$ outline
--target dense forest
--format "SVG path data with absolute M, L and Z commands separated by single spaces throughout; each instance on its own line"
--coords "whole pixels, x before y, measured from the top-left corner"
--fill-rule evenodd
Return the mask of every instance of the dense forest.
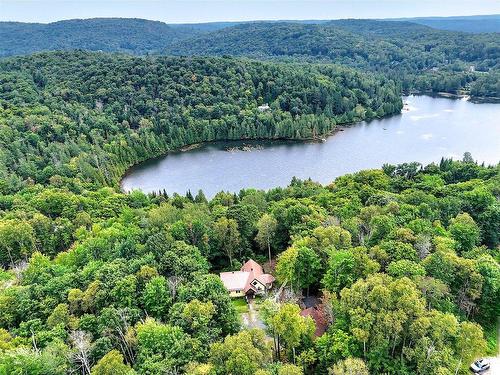
M 186 25 L 168 25 L 163 23 L 137 19 L 91 19 L 64 21 L 48 24 L 0 23 L 0 56 L 18 55 L 47 50 L 68 50 L 81 49 L 95 51 L 120 52 L 138 55 L 146 54 L 240 56 L 262 59 L 286 60 L 341 64 L 366 71 L 384 73 L 401 83 L 404 90 L 414 90 L 436 92 L 443 91 L 453 93 L 463 90 L 479 97 L 500 97 L 499 68 L 500 47 L 498 43 L 498 32 L 476 33 L 435 29 L 418 23 L 422 21 L 434 22 L 438 27 L 443 20 L 426 19 L 414 22 L 394 21 L 358 20 L 279 22 L 215 23 Z M 456 23 L 468 21 L 472 25 L 489 25 L 494 31 L 496 18 L 480 19 L 468 18 L 464 20 L 449 20 L 456 28 L 467 30 Z
M 439 165 L 406 164 L 344 176 L 324 187 L 310 181 L 293 180 L 290 186 L 265 192 L 248 189 L 237 194 L 220 192 L 209 202 L 202 192 L 169 195 L 117 192 L 119 178 L 130 164 L 193 143 L 218 139 L 265 138 L 310 139 L 330 132 L 339 124 L 393 114 L 401 111 L 401 88 L 393 80 L 331 65 L 277 64 L 229 58 L 136 57 L 79 51 L 46 53 L 0 61 L 0 349 L 0 374 L 219 374 L 243 375 L 348 374 L 354 369 L 360 374 L 465 374 L 471 360 L 497 349 L 495 318 L 500 314 L 500 272 L 498 251 L 500 227 L 500 168 L 477 166 L 469 154 L 460 162 L 443 159 Z M 231 300 L 216 272 L 235 269 L 250 257 L 264 263 L 270 254 L 278 284 L 286 291 L 283 298 L 262 300 L 260 313 L 267 329 L 243 330 L 237 305 Z M 298 302 L 310 292 L 319 298 L 326 314 L 326 333 L 315 339 L 315 321 L 302 315 Z
M 474 87 L 474 81 L 479 77 L 490 80 L 495 88 L 495 92 L 484 91 L 476 87 L 474 93 L 480 96 L 500 96 L 498 77 L 500 50 L 497 33 L 485 34 L 474 34 L 436 30 L 425 26 L 407 22 L 356 20 L 341 20 L 318 24 L 276 23 L 258 22 L 238 25 L 193 37 L 185 41 L 172 44 L 165 52 L 170 54 L 189 55 L 229 55 L 294 60 L 333 62 L 367 71 L 383 72 L 403 83 L 404 90 L 410 90 L 455 92 L 460 89 Z
M 307 139 L 329 134 L 337 125 L 399 113 L 402 107 L 400 90 L 394 82 L 383 77 L 369 76 L 352 70 L 329 66 L 281 65 L 224 58 L 187 58 L 151 57 L 145 58 L 85 52 L 58 52 L 7 59 L 0 63 L 0 193 L 10 194 L 32 183 L 46 184 L 55 179 L 60 184 L 91 186 L 114 185 L 129 166 L 143 160 L 183 146 L 205 141 L 235 139 Z M 269 109 L 259 111 L 259 105 L 269 104 Z
M 339 374 L 466 374 L 470 360 L 496 350 L 496 318 L 500 312 L 500 273 L 498 248 L 500 228 L 499 167 L 479 167 L 467 155 L 462 163 L 449 160 L 422 168 L 417 163 L 394 166 L 340 177 L 326 188 L 309 181 L 294 180 L 289 187 L 265 191 L 247 190 L 236 194 L 220 193 L 208 203 L 202 194 L 147 196 L 139 192 L 125 195 L 106 187 L 93 190 L 60 186 L 55 178 L 48 185 L 33 184 L 12 195 L 1 196 L 0 253 L 6 269 L 0 273 L 0 372 L 7 374 L 223 374 L 242 375 Z M 219 278 L 210 272 L 234 268 L 250 257 L 265 261 L 269 245 L 277 261 L 275 272 L 279 282 L 287 283 L 294 297 L 277 302 L 271 298 L 260 305 L 267 330 L 240 330 L 241 320 Z M 303 292 L 321 295 L 328 326 L 326 333 L 314 339 L 314 321 L 301 315 L 295 298 Z
M 191 36 L 202 31 L 192 27 L 172 27 L 162 22 L 139 19 L 102 18 L 104 19 L 68 20 L 45 24 L 10 22 L 0 22 L 0 56 L 8 56 L 33 53 L 38 51 L 83 49 L 93 51 L 120 52 L 134 54 L 151 54 L 159 51 L 171 42 Z

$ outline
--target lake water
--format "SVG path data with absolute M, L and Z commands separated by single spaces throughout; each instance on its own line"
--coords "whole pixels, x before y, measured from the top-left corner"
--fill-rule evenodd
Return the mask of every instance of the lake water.
M 424 96 L 409 96 L 402 99 L 408 104 L 401 115 L 357 124 L 336 133 L 322 143 L 286 142 L 218 142 L 206 144 L 192 151 L 171 153 L 163 157 L 147 161 L 132 168 L 122 181 L 122 187 L 126 192 L 137 188 L 147 193 L 164 189 L 170 194 L 174 192 L 183 194 L 189 189 L 194 193 L 201 188 L 209 198 L 220 190 L 236 192 L 243 188 L 267 189 L 278 186 L 286 186 L 294 176 L 304 179 L 309 178 L 322 183 L 328 183 L 338 176 L 364 169 L 379 168 L 385 163 L 398 163 L 416 161 L 423 163 L 438 162 L 443 156 L 458 159 L 468 150 L 477 161 L 493 164 L 500 162 L 500 104 L 477 104 L 461 99 L 453 99 Z M 243 144 L 263 146 L 249 151 L 227 151 L 227 147 L 237 147 Z

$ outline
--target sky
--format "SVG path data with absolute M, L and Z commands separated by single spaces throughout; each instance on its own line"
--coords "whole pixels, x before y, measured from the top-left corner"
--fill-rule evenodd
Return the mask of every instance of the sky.
M 142 18 L 170 23 L 185 23 L 223 21 L 268 20 L 364 18 L 394 18 L 407 17 L 500 14 L 500 0 L 300 0 L 78 0 L 0 0 L 0 21 L 40 22 L 44 23 L 67 19 L 102 17 L 129 17 Z

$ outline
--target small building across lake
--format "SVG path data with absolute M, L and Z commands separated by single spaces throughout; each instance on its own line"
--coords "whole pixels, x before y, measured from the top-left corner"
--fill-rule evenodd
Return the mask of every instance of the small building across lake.
M 253 260 L 250 260 L 243 265 L 239 271 L 224 272 L 220 273 L 221 280 L 228 291 L 231 297 L 253 296 L 256 295 L 264 294 L 271 289 L 275 279 L 272 275 L 264 273 L 262 266 Z
M 258 110 L 261 112 L 264 112 L 269 110 L 270 108 L 270 107 L 266 102 L 265 104 L 258 106 Z

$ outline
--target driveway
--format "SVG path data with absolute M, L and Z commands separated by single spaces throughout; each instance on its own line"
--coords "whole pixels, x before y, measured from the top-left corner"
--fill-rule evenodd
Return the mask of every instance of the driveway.
M 266 326 L 260 317 L 255 303 L 253 299 L 249 299 L 248 304 L 248 312 L 241 314 L 242 321 L 244 328 L 257 328 L 265 330 Z

